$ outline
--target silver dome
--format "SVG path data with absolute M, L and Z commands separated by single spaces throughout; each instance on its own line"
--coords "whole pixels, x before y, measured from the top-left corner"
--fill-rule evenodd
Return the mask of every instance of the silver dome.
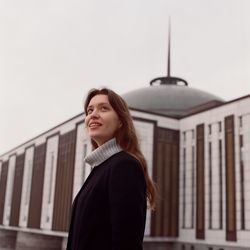
M 224 102 L 220 97 L 214 95 L 198 89 L 188 87 L 187 85 L 167 84 L 162 84 L 160 85 L 147 87 L 128 92 L 122 95 L 126 102 L 128 103 L 129 107 L 152 112 L 162 114 L 169 116 L 178 118 L 187 115 L 190 111 L 192 109 L 196 108 L 201 105 L 205 105 L 206 103 L 213 102 L 217 104 L 217 105 Z

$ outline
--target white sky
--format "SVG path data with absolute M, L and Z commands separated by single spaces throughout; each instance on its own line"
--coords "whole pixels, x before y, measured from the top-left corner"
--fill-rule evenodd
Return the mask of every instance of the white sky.
M 183 78 L 188 81 L 190 87 L 198 88 L 229 100 L 245 95 L 250 94 L 250 0 L 142 0 L 35 0 L 0 0 L 0 154 L 5 152 L 76 115 L 82 112 L 82 104 L 84 97 L 89 89 L 94 87 L 107 86 L 121 94 L 134 89 L 149 86 L 149 81 L 156 77 L 163 76 L 167 74 L 167 56 L 168 20 L 171 15 L 172 34 L 171 49 L 171 75 Z

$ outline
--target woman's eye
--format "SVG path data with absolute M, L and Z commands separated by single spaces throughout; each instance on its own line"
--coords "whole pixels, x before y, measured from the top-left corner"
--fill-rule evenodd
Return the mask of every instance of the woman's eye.
M 102 109 L 100 110 L 104 111 L 108 110 L 108 108 L 104 106 L 100 108 Z
M 88 109 L 87 111 L 87 115 L 91 114 L 93 110 L 92 109 Z

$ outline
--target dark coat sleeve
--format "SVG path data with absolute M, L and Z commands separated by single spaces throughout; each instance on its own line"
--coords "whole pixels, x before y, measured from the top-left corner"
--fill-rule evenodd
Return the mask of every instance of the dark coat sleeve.
M 146 187 L 144 175 L 141 167 L 138 161 L 132 157 L 129 157 L 114 165 L 111 170 L 109 181 L 109 200 L 111 221 L 112 233 L 112 250 L 142 250 L 142 245 L 145 227 L 146 213 Z

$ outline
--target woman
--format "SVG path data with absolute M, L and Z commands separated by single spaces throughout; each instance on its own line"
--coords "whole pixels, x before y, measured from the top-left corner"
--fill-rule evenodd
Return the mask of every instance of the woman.
M 85 161 L 92 166 L 92 170 L 75 199 L 73 204 L 71 222 L 68 239 L 67 250 L 141 250 L 145 228 L 147 201 L 150 207 L 154 209 L 155 201 L 155 190 L 154 185 L 149 176 L 145 159 L 140 150 L 132 119 L 127 105 L 123 99 L 113 91 L 107 88 L 91 90 L 87 96 L 84 107 L 86 116 L 85 123 L 93 148 L 92 153 L 86 157 Z

